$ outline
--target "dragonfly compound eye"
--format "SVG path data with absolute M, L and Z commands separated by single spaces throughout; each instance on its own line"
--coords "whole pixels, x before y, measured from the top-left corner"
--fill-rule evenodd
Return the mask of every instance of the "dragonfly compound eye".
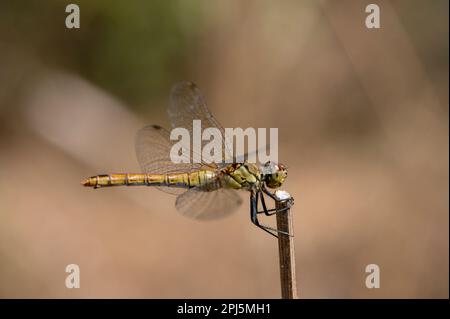
M 266 174 L 265 180 L 266 184 L 269 188 L 277 188 L 281 186 L 284 182 L 287 177 L 287 170 L 285 166 L 281 164 L 276 165 L 272 163 L 273 167 L 272 166 L 272 170 L 267 173 Z

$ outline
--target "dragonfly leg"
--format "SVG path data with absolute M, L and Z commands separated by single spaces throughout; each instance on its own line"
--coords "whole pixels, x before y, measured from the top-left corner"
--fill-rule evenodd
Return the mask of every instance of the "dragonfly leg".
M 278 238 L 277 234 L 279 233 L 291 236 L 288 232 L 280 231 L 274 228 L 264 225 L 260 223 L 257 216 L 258 212 L 258 194 L 252 194 L 251 197 L 250 201 L 251 205 L 251 210 L 250 212 L 251 216 L 251 220 L 253 224 L 275 237 Z
M 257 194 L 252 194 L 250 200 L 251 208 L 250 210 L 251 220 L 253 224 L 265 231 L 271 235 L 277 238 L 278 238 L 278 236 L 270 230 L 260 224 L 257 216 L 258 212 L 258 198 Z
M 264 197 L 263 192 L 259 192 L 261 203 L 263 207 L 263 211 L 258 211 L 258 214 L 264 213 L 266 216 L 270 216 L 275 214 L 283 212 L 289 209 L 289 207 L 287 207 L 279 209 L 274 208 L 270 209 L 267 209 Z
M 262 189 L 262 191 L 270 197 L 275 201 L 278 201 L 277 197 L 268 190 L 267 189 L 263 184 Z

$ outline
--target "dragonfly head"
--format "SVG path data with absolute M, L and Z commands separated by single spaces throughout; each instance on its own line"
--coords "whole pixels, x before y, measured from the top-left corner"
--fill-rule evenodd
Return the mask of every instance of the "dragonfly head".
M 263 165 L 262 170 L 263 179 L 268 188 L 277 188 L 281 186 L 284 182 L 287 177 L 287 168 L 282 164 L 281 163 L 277 164 L 273 162 L 269 161 Z

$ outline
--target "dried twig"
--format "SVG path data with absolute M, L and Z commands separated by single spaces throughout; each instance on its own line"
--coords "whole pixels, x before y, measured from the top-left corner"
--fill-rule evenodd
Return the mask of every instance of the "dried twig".
M 288 206 L 290 206 L 289 201 L 276 201 L 276 209 L 285 209 L 287 210 L 276 214 L 277 226 L 278 230 L 291 234 L 291 236 L 280 233 L 278 234 L 279 258 L 280 271 L 281 291 L 282 299 L 298 299 L 296 282 L 295 263 L 295 256 L 294 245 L 293 228 L 292 213 Z

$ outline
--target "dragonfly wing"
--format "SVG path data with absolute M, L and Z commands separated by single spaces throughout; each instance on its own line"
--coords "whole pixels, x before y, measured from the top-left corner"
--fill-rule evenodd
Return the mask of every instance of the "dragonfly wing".
M 222 140 L 222 163 L 216 163 L 224 167 L 226 162 L 233 162 L 233 152 L 231 140 L 225 135 L 225 130 L 213 116 L 208 109 L 204 98 L 200 90 L 194 83 L 185 81 L 187 82 L 180 82 L 173 87 L 171 94 L 168 112 L 173 128 L 180 127 L 186 128 L 190 132 L 190 136 L 193 137 L 193 120 L 201 120 L 202 129 L 211 128 L 217 128 L 221 132 Z M 202 141 L 202 149 L 205 144 L 209 143 L 209 141 Z
M 200 188 L 196 187 L 191 189 L 177 197 L 175 205 L 178 211 L 185 216 L 195 219 L 204 220 L 211 220 L 224 217 L 232 213 L 243 203 L 241 198 L 236 190 L 220 188 L 214 191 L 204 191 Z
M 178 172 L 191 172 L 202 168 L 204 164 L 198 163 L 193 163 L 189 152 L 184 152 L 186 155 L 186 160 L 190 163 L 173 163 L 170 158 L 170 152 L 173 145 L 176 141 L 170 141 L 170 133 L 162 127 L 154 125 L 148 125 L 138 131 L 135 145 L 137 158 L 143 172 L 150 174 L 168 174 Z M 159 186 L 158 189 L 168 193 L 178 195 L 185 192 L 187 189 Z

